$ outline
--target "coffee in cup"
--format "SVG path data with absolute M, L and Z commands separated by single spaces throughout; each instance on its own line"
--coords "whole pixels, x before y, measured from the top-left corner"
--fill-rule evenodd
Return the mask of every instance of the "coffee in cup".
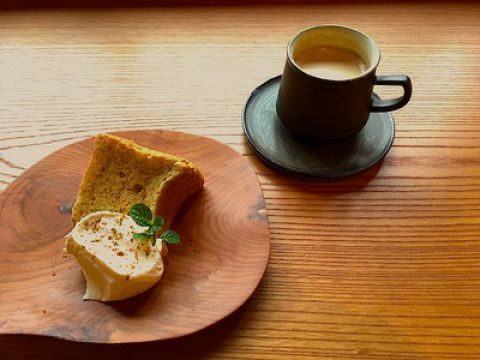
M 362 58 L 354 52 L 349 50 L 336 47 L 313 46 L 297 54 L 294 60 L 301 69 L 312 76 L 326 79 L 337 80 L 344 80 L 350 78 L 359 76 L 366 71 L 367 66 Z

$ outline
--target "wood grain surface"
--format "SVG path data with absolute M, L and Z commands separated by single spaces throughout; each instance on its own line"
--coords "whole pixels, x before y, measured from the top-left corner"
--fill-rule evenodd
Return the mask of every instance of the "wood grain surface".
M 0 185 L 3 189 L 35 162 L 58 148 L 101 131 L 136 129 L 172 129 L 213 137 L 252 160 L 264 193 L 271 232 L 272 253 L 265 279 L 249 302 L 226 321 L 186 339 L 148 344 L 116 346 L 87 345 L 35 337 L 0 337 L 0 358 L 115 358 L 294 359 L 478 359 L 480 355 L 480 47 L 480 5 L 473 3 L 343 3 L 281 6 L 222 6 L 128 9 L 11 11 L 0 14 Z M 255 86 L 282 71 L 287 41 L 301 28 L 322 23 L 341 23 L 357 28 L 374 37 L 383 52 L 378 74 L 406 73 L 412 78 L 415 93 L 407 107 L 394 113 L 397 129 L 395 143 L 382 165 L 360 176 L 334 183 L 317 183 L 294 180 L 278 174 L 261 165 L 244 141 L 240 120 L 243 103 Z M 382 89 L 375 89 L 383 96 L 396 95 Z
M 223 319 L 244 304 L 258 286 L 267 266 L 270 248 L 268 221 L 265 215 L 265 204 L 257 178 L 248 161 L 226 145 L 212 139 L 173 131 L 127 131 L 114 134 L 133 140 L 140 145 L 187 158 L 200 168 L 205 180 L 204 188 L 189 199 L 175 218 L 172 226 L 182 237 L 181 245 L 171 247 L 165 261 L 165 273 L 160 282 L 148 292 L 124 301 L 105 303 L 94 301 L 82 301 L 85 283 L 81 270 L 73 257 L 64 254 L 65 236 L 72 228 L 71 209 L 93 149 L 93 138 L 67 146 L 42 160 L 23 174 L 0 195 L 0 231 L 2 238 L 0 244 L 0 334 L 28 334 L 50 336 L 75 341 L 101 343 L 128 343 L 170 339 L 191 334 Z

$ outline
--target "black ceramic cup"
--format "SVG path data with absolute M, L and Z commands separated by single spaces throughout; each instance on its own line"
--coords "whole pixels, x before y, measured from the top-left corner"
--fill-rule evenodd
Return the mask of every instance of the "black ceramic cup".
M 389 112 L 400 108 L 406 105 L 410 99 L 412 92 L 412 85 L 409 77 L 405 75 L 390 75 L 376 76 L 376 70 L 380 60 L 380 52 L 378 47 L 370 37 L 356 30 L 347 27 L 336 25 L 321 25 L 305 29 L 300 32 L 289 42 L 287 50 L 287 58 L 282 78 L 276 105 L 277 115 L 288 130 L 299 137 L 312 140 L 341 139 L 353 136 L 363 128 L 367 121 L 371 112 Z M 356 54 L 363 60 L 364 71 L 355 76 L 338 80 L 325 78 L 310 74 L 296 62 L 299 54 L 313 47 L 334 48 L 347 50 Z M 395 99 L 383 100 L 372 97 L 374 85 L 397 85 L 403 87 L 403 95 Z

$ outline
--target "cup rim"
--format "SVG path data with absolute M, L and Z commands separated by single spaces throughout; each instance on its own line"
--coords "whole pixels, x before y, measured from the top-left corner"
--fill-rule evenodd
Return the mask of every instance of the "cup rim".
M 343 25 L 337 24 L 323 24 L 319 25 L 314 25 L 303 29 L 296 33 L 291 39 L 288 43 L 287 48 L 287 60 L 292 64 L 294 68 L 310 78 L 334 83 L 341 83 L 350 82 L 359 79 L 363 78 L 371 74 L 378 66 L 380 62 L 381 57 L 381 53 L 379 48 L 376 42 L 369 36 L 361 31 L 351 27 Z M 377 57 L 366 71 L 359 75 L 354 77 L 343 79 L 331 79 L 319 77 L 310 74 L 304 71 L 295 61 L 292 54 L 293 50 L 292 48 L 295 40 L 304 33 L 318 28 L 326 28 L 328 27 L 339 28 L 355 32 L 364 37 L 368 39 L 375 48 L 378 55 Z

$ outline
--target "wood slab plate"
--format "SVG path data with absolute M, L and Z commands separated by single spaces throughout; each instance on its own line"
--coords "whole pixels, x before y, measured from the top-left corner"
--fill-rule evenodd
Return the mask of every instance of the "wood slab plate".
M 80 268 L 72 257 L 63 255 L 64 237 L 71 229 L 70 211 L 92 151 L 93 138 L 67 146 L 47 157 L 26 171 L 0 195 L 0 334 L 28 334 L 50 336 L 81 342 L 114 343 L 138 342 L 168 339 L 193 333 L 219 321 L 241 306 L 252 294 L 262 278 L 267 265 L 270 249 L 269 231 L 262 192 L 256 176 L 248 160 L 227 146 L 214 140 L 184 133 L 167 131 L 129 131 L 115 133 L 147 147 L 186 157 L 198 165 L 205 177 L 205 188 L 186 203 L 174 221 L 172 228 L 179 232 L 182 238 L 181 245 L 170 247 L 163 278 L 154 288 L 139 296 L 118 302 L 106 303 L 82 300 L 85 284 Z

